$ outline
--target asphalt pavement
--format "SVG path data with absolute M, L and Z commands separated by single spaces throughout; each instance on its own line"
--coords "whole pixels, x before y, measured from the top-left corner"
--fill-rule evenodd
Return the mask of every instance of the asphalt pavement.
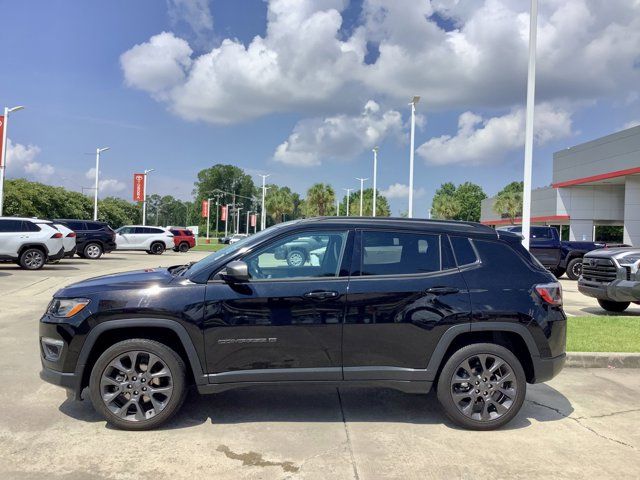
M 33 273 L 21 270 L 12 265 L 0 264 L 0 351 L 0 478 L 5 479 L 209 479 L 282 479 L 286 478 L 349 479 L 553 478 L 558 479 L 594 478 L 639 479 L 640 471 L 640 369 L 566 369 L 548 384 L 529 386 L 526 401 L 520 414 L 505 428 L 491 432 L 473 432 L 458 429 L 442 415 L 434 394 L 414 395 L 383 389 L 312 387 L 268 387 L 229 391 L 207 397 L 191 391 L 181 412 L 163 429 L 147 432 L 124 432 L 107 427 L 88 402 L 67 401 L 64 391 L 40 380 L 37 323 L 53 292 L 65 284 L 96 275 L 147 267 L 172 265 L 202 258 L 204 253 L 180 254 L 169 252 L 159 257 L 136 253 L 113 253 L 98 261 L 68 260 Z M 564 280 L 568 313 L 598 310 L 594 302 L 575 305 L 570 281 Z

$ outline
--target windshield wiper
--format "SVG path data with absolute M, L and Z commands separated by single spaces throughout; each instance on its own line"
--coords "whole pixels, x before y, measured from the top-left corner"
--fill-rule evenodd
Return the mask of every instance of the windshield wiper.
M 193 261 L 186 264 L 173 267 L 170 267 L 169 270 L 173 275 L 179 275 L 188 270 L 192 265 L 196 263 L 197 262 Z

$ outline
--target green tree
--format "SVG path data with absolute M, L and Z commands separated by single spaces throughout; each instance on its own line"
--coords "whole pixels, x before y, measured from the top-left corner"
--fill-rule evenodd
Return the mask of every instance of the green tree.
M 279 223 L 285 220 L 285 216 L 289 216 L 293 213 L 294 207 L 293 195 L 289 187 L 279 187 L 276 185 L 269 185 L 269 190 L 267 190 L 265 201 L 268 216 L 270 216 L 274 223 Z
M 305 202 L 305 213 L 307 217 L 324 216 L 335 214 L 334 202 L 335 204 L 335 193 L 332 187 L 328 184 L 320 183 L 316 183 L 308 189 Z
M 446 182 L 436 191 L 432 203 L 432 218 L 461 220 L 472 221 L 480 221 L 481 201 L 487 197 L 482 188 L 478 185 L 470 182 L 466 182 L 456 187 L 452 182 Z
M 455 194 L 443 194 L 441 193 L 434 196 L 432 203 L 431 214 L 432 218 L 437 219 L 457 219 L 462 209 L 460 201 L 456 198 Z
M 114 229 L 127 224 L 141 224 L 141 210 L 139 206 L 121 198 L 112 197 L 108 197 L 99 201 L 98 210 L 98 216 L 99 220 L 107 222 Z
M 388 217 L 391 213 L 390 207 L 387 198 L 377 192 L 376 201 L 376 216 L 381 217 Z M 349 198 L 349 216 L 360 216 L 360 190 L 358 189 L 350 193 Z M 372 216 L 373 208 L 373 188 L 368 188 L 363 190 L 363 216 Z M 342 200 L 340 208 L 341 215 L 346 215 L 346 194 Z
M 514 181 L 505 186 L 497 195 L 493 207 L 494 212 L 502 216 L 505 216 L 510 219 L 511 223 L 514 224 L 516 218 L 522 215 L 523 188 L 523 182 Z

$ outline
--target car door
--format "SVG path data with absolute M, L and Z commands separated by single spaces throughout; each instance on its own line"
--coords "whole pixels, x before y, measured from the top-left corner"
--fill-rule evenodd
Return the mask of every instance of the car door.
M 230 283 L 215 277 L 207 284 L 204 326 L 208 372 L 213 383 L 251 381 L 326 380 L 341 380 L 341 339 L 348 281 L 348 265 L 350 261 L 350 234 L 348 229 L 332 229 L 311 232 L 307 230 L 288 234 L 261 244 L 241 257 L 248 265 L 251 280 L 245 283 Z M 303 264 L 292 266 L 276 254 L 282 247 L 310 234 L 326 239 L 325 249 L 308 256 Z
M 122 227 L 116 230 L 116 240 L 117 248 L 123 250 L 135 248 L 135 240 L 136 242 L 135 233 L 135 227 Z
M 531 227 L 530 240 L 530 252 L 546 267 L 552 268 L 559 265 L 561 251 L 559 238 L 556 238 L 551 228 L 543 227 Z
M 28 234 L 23 229 L 21 220 L 9 219 L 0 219 L 0 257 L 16 257 L 20 245 L 25 241 L 24 237 Z
M 426 231 L 363 229 L 356 234 L 343 337 L 344 380 L 427 380 L 426 369 L 430 356 L 442 335 L 451 325 L 470 322 L 471 314 L 469 294 L 463 278 L 455 263 L 447 236 Z

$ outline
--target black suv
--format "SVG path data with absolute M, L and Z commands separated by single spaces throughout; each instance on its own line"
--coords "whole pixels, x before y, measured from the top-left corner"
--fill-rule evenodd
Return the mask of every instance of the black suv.
M 101 257 L 103 253 L 109 253 L 116 249 L 115 232 L 107 223 L 98 221 L 89 221 L 73 219 L 55 219 L 54 222 L 63 224 L 72 230 L 76 233 L 76 252 L 80 257 L 93 260 Z
M 454 422 L 473 429 L 493 429 L 515 417 L 525 398 L 526 384 L 549 380 L 561 370 L 565 360 L 566 322 L 559 283 L 522 247 L 519 235 L 472 223 L 416 220 L 330 217 L 300 220 L 279 224 L 214 253 L 196 263 L 99 277 L 65 287 L 56 293 L 39 325 L 43 380 L 66 387 L 77 400 L 87 385 L 94 407 L 111 425 L 134 430 L 153 428 L 168 420 L 181 406 L 187 386 L 194 383 L 200 393 L 214 393 L 233 388 L 271 384 L 367 385 L 394 388 L 407 392 L 426 393 L 435 385 L 443 409 Z M 282 246 L 313 236 L 324 247 L 312 251 L 303 264 L 293 266 L 276 254 Z

